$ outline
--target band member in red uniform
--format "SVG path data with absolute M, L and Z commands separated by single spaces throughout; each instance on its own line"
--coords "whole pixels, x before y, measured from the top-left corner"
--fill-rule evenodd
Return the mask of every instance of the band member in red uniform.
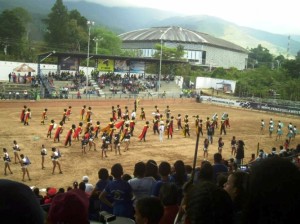
M 145 124 L 141 134 L 139 136 L 140 141 L 144 140 L 145 143 L 146 139 L 146 134 L 149 127 L 149 121 L 146 121 L 146 124 Z
M 27 109 L 27 107 L 25 104 L 21 112 L 20 117 L 21 123 L 24 123 L 25 114 Z
M 177 123 L 177 130 L 183 129 L 181 121 L 181 114 L 178 114 L 177 119 L 176 117 Z
M 146 120 L 146 117 L 145 112 L 143 106 L 141 109 L 141 112 L 140 116 L 141 120 Z
M 83 122 L 85 113 L 86 107 L 86 105 L 84 105 L 81 110 L 80 113 L 80 118 Z
M 121 136 L 120 141 L 123 141 L 124 137 L 129 133 L 130 133 L 130 128 L 129 124 L 125 124 L 125 128 L 124 128 L 122 133 Z
M 158 131 L 159 124 L 159 120 L 160 122 L 159 117 L 160 116 L 156 115 L 153 120 L 153 131 L 155 135 L 156 133 L 159 134 L 159 129 Z
M 62 115 L 62 120 L 61 120 L 63 123 L 64 125 L 67 117 L 67 109 L 64 109 L 63 116 Z
M 51 135 L 53 128 L 54 130 L 54 122 L 56 122 L 52 119 L 48 129 L 47 136 L 48 139 L 49 135 L 51 139 Z
M 114 121 L 117 121 L 117 112 L 114 107 L 113 105 L 112 108 L 112 117 Z
M 28 108 L 25 114 L 24 121 L 24 125 L 27 125 L 28 127 L 29 123 L 29 119 L 31 119 L 31 112 L 30 108 Z
M 54 142 L 56 142 L 56 139 L 59 143 L 60 139 L 60 135 L 63 131 L 63 123 L 62 120 L 59 124 L 59 125 L 56 130 L 54 138 Z
M 75 123 L 74 125 L 73 123 L 67 134 L 65 142 L 65 148 L 69 143 L 69 146 L 71 146 L 72 140 L 72 136 L 75 131 L 76 127 Z
M 169 140 L 170 137 L 172 140 L 173 132 L 173 118 L 174 118 L 172 115 L 170 120 L 166 120 L 166 132 Z
M 132 119 L 131 119 L 129 124 L 130 130 L 130 135 L 133 136 L 133 133 L 135 125 L 135 119 L 133 116 Z
M 90 107 L 88 107 L 88 109 L 86 113 L 86 121 L 89 122 L 91 121 L 91 117 L 93 113 L 92 112 L 92 108 Z
M 73 139 L 77 139 L 79 142 L 79 137 L 82 132 L 82 128 L 83 124 L 82 122 L 79 122 L 79 124 L 75 130 L 75 131 L 73 135 Z
M 98 135 L 100 131 L 100 121 L 98 121 L 97 120 L 96 125 L 94 128 L 94 138 L 98 138 Z
M 121 105 L 117 105 L 117 113 L 118 119 L 122 118 L 122 112 L 120 106 Z
M 69 122 L 70 119 L 70 116 L 72 112 L 71 113 L 72 108 L 73 107 L 69 106 L 66 112 L 66 116 Z
M 41 124 L 43 124 L 44 126 L 45 122 L 46 118 L 47 120 L 47 108 L 45 108 L 42 114 Z

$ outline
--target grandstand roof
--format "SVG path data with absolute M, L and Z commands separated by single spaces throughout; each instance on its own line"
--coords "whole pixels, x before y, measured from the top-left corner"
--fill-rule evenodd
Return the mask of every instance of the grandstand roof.
M 207 34 L 191 30 L 176 26 L 168 26 L 164 27 L 155 27 L 136 30 L 124 33 L 119 35 L 123 42 L 158 42 L 162 39 L 165 41 L 181 43 L 202 44 L 206 45 L 210 45 L 237 51 L 248 52 L 244 48 L 225 40 L 218 38 L 212 36 Z

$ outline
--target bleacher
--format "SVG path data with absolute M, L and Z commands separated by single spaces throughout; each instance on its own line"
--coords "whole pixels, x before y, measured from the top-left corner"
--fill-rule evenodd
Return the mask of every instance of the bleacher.
M 24 99 L 24 91 L 27 90 L 29 99 L 30 99 L 30 92 L 36 89 L 38 87 L 34 87 L 30 84 L 32 83 L 24 84 L 22 84 L 5 81 L 1 81 L 0 84 L 0 98 L 3 99 L 16 99 L 16 98 L 20 99 Z M 15 93 L 19 93 L 19 96 L 18 98 L 17 94 Z

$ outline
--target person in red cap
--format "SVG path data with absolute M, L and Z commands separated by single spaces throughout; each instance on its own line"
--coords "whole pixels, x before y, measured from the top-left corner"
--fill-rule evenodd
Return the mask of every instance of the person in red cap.
M 48 223 L 62 223 L 83 224 L 89 224 L 88 213 L 89 202 L 88 198 L 84 192 L 80 190 L 75 189 L 69 191 L 65 193 L 58 194 L 53 198 L 50 209 L 48 215 Z

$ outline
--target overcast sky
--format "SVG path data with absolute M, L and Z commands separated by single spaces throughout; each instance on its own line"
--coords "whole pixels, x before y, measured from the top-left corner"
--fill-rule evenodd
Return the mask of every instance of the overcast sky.
M 267 0 L 252 0 L 248 1 L 238 0 L 205 0 L 207 1 L 199 0 L 87 0 L 85 1 L 97 2 L 107 6 L 123 6 L 146 7 L 171 11 L 178 12 L 188 15 L 209 15 L 218 17 L 234 23 L 238 25 L 259 29 L 273 33 L 286 34 L 300 34 L 300 15 L 297 0 L 286 0 L 282 1 L 276 0 L 271 1 Z

